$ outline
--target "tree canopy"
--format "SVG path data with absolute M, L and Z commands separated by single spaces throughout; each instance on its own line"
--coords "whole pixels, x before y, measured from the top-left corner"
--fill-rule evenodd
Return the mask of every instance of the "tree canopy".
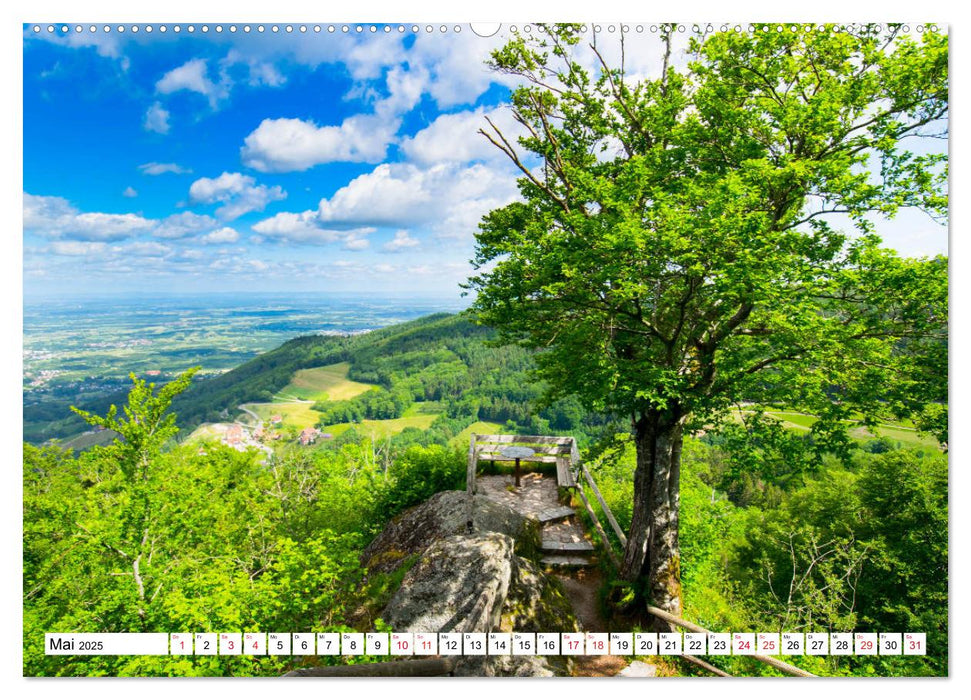
M 511 98 L 518 139 L 491 124 L 481 132 L 519 167 L 521 200 L 487 214 L 480 226 L 474 263 L 480 271 L 469 282 L 481 320 L 530 347 L 540 348 L 536 364 L 554 394 L 577 394 L 588 406 L 630 416 L 646 480 L 635 498 L 646 510 L 631 526 L 644 535 L 630 540 L 626 573 L 635 575 L 654 547 L 676 569 L 677 484 L 682 430 L 710 423 L 739 402 L 781 402 L 819 415 L 813 435 L 835 447 L 845 443 L 845 420 L 859 410 L 870 423 L 889 413 L 912 416 L 946 440 L 947 259 L 906 259 L 883 247 L 873 217 L 891 217 L 904 207 L 916 207 L 941 220 L 946 216 L 947 155 L 912 146 L 922 136 L 945 137 L 948 108 L 947 36 L 927 31 L 916 40 L 894 27 L 855 28 L 758 25 L 750 32 L 720 32 L 692 37 L 679 64 L 675 28 L 662 28 L 660 70 L 652 78 L 627 75 L 623 34 L 616 63 L 608 62 L 601 39 L 573 25 L 554 25 L 530 37 L 518 36 L 493 54 L 492 67 L 521 79 Z

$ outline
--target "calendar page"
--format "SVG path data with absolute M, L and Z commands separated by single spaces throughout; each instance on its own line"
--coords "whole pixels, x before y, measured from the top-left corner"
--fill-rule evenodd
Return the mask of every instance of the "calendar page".
M 23 89 L 23 675 L 81 677 L 909 677 L 949 675 L 948 525 L 949 45 L 943 21 L 769 23 L 739 20 L 662 22 L 646 7 L 621 22 L 323 21 L 327 9 L 257 21 L 121 22 L 83 12 L 70 22 L 27 21 L 22 25 Z

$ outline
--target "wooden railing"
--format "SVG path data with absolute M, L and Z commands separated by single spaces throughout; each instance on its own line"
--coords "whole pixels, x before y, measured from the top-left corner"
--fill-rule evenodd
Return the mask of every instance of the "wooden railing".
M 814 674 L 772 657 L 757 654 L 744 657 L 764 663 L 789 675 L 804 677 L 816 677 Z M 711 632 L 695 624 L 685 620 L 654 606 L 647 606 L 648 613 L 669 623 L 693 632 L 711 634 Z

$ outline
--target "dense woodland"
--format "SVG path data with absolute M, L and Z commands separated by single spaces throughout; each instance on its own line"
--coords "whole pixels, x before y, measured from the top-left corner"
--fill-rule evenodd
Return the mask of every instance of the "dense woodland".
M 460 316 L 434 316 L 355 338 L 300 338 L 220 379 L 200 382 L 174 400 L 190 413 L 231 392 L 230 378 L 241 381 L 229 403 L 281 387 L 295 369 L 349 359 L 353 378 L 381 388 L 333 409 L 377 417 L 386 398 L 388 411 L 417 400 L 441 402 L 446 411 L 427 431 L 410 428 L 378 444 L 352 430 L 311 449 L 290 444 L 264 465 L 262 452 L 241 453 L 217 444 L 179 444 L 184 430 L 141 439 L 137 421 L 119 429 L 135 431 L 126 442 L 75 453 L 51 446 L 24 445 L 24 641 L 26 674 L 276 675 L 295 662 L 288 659 L 49 657 L 42 654 L 43 631 L 302 630 L 381 629 L 380 611 L 412 561 L 391 575 L 368 576 L 357 557 L 393 515 L 443 489 L 465 487 L 465 450 L 453 437 L 476 419 L 503 421 L 511 432 L 577 434 L 600 487 L 625 528 L 630 520 L 634 454 L 620 419 L 586 414 L 578 405 L 562 400 L 544 408 L 542 384 L 532 380 L 529 351 L 490 343 L 493 334 Z M 700 432 L 686 442 L 682 500 L 684 515 L 681 538 L 686 617 L 714 630 L 922 630 L 928 632 L 928 657 L 791 659 L 820 674 L 945 674 L 947 667 L 947 458 L 938 447 L 909 448 L 884 438 L 857 442 L 842 456 L 822 450 L 811 434 L 782 429 L 766 415 Z M 609 583 L 601 593 L 605 608 L 621 625 L 630 591 L 603 562 Z M 169 397 L 152 402 L 152 390 L 144 384 L 133 393 L 134 414 L 164 415 Z M 764 674 L 766 668 L 735 659 L 718 661 L 730 672 Z

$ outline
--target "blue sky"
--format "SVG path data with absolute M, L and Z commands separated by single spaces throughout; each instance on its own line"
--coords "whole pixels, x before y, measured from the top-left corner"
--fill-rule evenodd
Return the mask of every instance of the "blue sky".
M 126 31 L 83 31 L 24 33 L 24 286 L 26 294 L 95 292 L 312 291 L 397 292 L 456 296 L 469 271 L 475 227 L 483 214 L 516 198 L 515 169 L 476 131 L 488 116 L 508 130 L 512 120 L 504 104 L 511 86 L 483 64 L 490 50 L 508 38 L 505 30 L 486 40 L 470 32 L 398 31 L 327 31 L 269 31 L 203 31 L 198 23 L 195 32 Z M 888 244 L 909 255 L 947 253 L 947 230 L 917 211 L 878 227 Z M 629 70 L 649 74 L 660 64 L 657 41 L 644 35 L 626 46 Z
M 409 291 L 455 295 L 469 271 L 474 230 L 482 214 L 515 198 L 515 173 L 501 155 L 476 132 L 488 114 L 508 124 L 504 103 L 509 89 L 482 62 L 503 35 L 484 40 L 470 32 L 445 34 L 377 29 L 377 33 L 305 32 L 229 32 L 144 32 L 74 32 L 24 33 L 24 292 L 267 290 Z

